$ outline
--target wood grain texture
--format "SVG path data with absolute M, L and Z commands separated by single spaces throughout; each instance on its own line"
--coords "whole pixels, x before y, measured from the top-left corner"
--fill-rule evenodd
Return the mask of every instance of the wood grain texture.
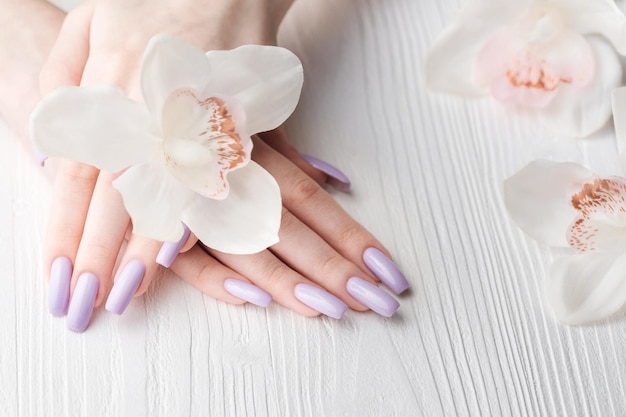
M 539 126 L 530 115 L 512 115 L 490 100 L 468 101 L 427 93 L 423 76 L 424 57 L 435 36 L 453 20 L 458 1 L 387 0 L 299 0 L 285 22 L 280 41 L 298 54 L 304 63 L 306 80 L 301 104 L 286 129 L 298 148 L 341 167 L 354 182 L 352 194 L 333 193 L 343 206 L 367 227 L 389 248 L 413 285 L 410 293 L 401 297 L 402 308 L 392 320 L 369 313 L 347 313 L 343 320 L 304 318 L 274 304 L 266 310 L 251 306 L 235 307 L 212 300 L 167 273 L 120 318 L 98 311 L 88 331 L 79 336 L 66 330 L 64 321 L 46 314 L 46 289 L 40 278 L 40 246 L 51 187 L 5 128 L 0 129 L 0 192 L 0 270 L 3 276 L 0 309 L 4 340 L 0 345 L 0 416 L 346 416 L 622 416 L 626 411 L 624 349 L 626 342 L 626 314 L 596 325 L 567 328 L 556 323 L 542 298 L 545 269 L 555 254 L 523 235 L 508 219 L 502 203 L 502 181 L 534 158 L 567 159 L 585 163 L 602 174 L 616 173 L 618 168 L 611 128 L 584 142 L 558 137 Z

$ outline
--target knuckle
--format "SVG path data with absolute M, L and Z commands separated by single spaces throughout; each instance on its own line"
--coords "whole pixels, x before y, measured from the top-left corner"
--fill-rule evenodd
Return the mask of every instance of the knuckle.
M 292 188 L 292 199 L 297 203 L 303 203 L 309 200 L 315 199 L 315 198 L 322 190 L 319 184 L 314 181 L 308 177 L 302 176 L 294 181 Z
M 356 245 L 360 245 L 365 239 L 364 233 L 364 229 L 360 225 L 356 224 L 350 224 L 340 231 L 339 236 L 339 242 L 342 247 L 353 247 Z
M 342 270 L 345 263 L 344 257 L 337 253 L 333 253 L 326 257 L 325 257 L 321 264 L 319 269 L 321 276 L 326 278 L 331 277 L 337 275 L 338 271 Z
M 264 277 L 268 284 L 273 287 L 277 286 L 286 281 L 286 278 L 289 273 L 289 270 L 287 266 L 281 263 L 277 262 L 272 264 L 267 267 L 265 272 Z

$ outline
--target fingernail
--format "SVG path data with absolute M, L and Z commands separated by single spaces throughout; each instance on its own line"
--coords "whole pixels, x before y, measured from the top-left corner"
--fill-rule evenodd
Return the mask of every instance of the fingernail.
M 71 278 L 72 274 L 72 263 L 67 257 L 58 257 L 53 262 L 51 267 L 50 276 L 48 298 L 48 306 L 50 314 L 57 316 L 62 316 L 66 314 L 69 299 Z
M 296 298 L 306 305 L 319 312 L 336 319 L 340 319 L 348 308 L 348 307 L 345 303 L 335 296 L 316 286 L 304 283 L 301 283 L 296 285 L 294 290 Z
M 48 158 L 46 155 L 41 152 L 35 147 L 34 151 L 35 157 L 40 166 L 42 166 L 43 167 L 45 162 Z
M 99 284 L 97 277 L 92 273 L 87 272 L 82 274 L 79 278 L 73 293 L 72 299 L 70 303 L 67 318 L 67 325 L 68 329 L 80 333 L 84 332 L 88 325 L 92 314 L 98 290 Z
M 351 277 L 347 283 L 347 291 L 357 300 L 375 312 L 385 317 L 391 317 L 400 306 L 399 302 L 385 291 L 374 284 L 359 277 Z
M 348 177 L 340 170 L 334 166 L 324 161 L 309 155 L 301 154 L 302 158 L 315 168 L 321 171 L 329 176 L 328 183 L 329 184 L 338 190 L 346 193 L 350 191 L 351 183 Z
M 183 224 L 184 230 L 183 236 L 176 242 L 164 242 L 157 256 L 156 261 L 159 264 L 167 268 L 169 268 L 179 253 L 181 249 L 188 239 L 190 234 L 190 231 L 187 226 Z
M 229 278 L 224 281 L 224 287 L 231 295 L 261 307 L 266 307 L 272 302 L 272 297 L 269 293 L 254 285 L 234 278 Z
M 106 310 L 115 314 L 120 315 L 125 311 L 132 299 L 144 276 L 146 268 L 143 262 L 136 259 L 130 261 L 126 264 L 115 282 L 107 299 L 105 306 Z
M 376 248 L 370 247 L 364 251 L 363 260 L 372 273 L 378 277 L 384 284 L 397 294 L 399 294 L 406 290 L 409 286 L 409 284 L 405 277 L 394 262 L 391 261 L 383 252 Z

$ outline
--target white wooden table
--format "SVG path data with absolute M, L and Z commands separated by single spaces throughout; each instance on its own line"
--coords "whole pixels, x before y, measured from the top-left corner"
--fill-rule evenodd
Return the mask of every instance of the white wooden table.
M 528 117 L 511 115 L 491 100 L 471 101 L 431 95 L 425 90 L 423 74 L 424 56 L 435 35 L 454 18 L 457 0 L 300 0 L 286 22 L 280 42 L 295 51 L 305 64 L 306 81 L 301 104 L 288 125 L 288 133 L 301 150 L 340 166 L 355 184 L 351 195 L 334 193 L 342 205 L 381 239 L 395 255 L 412 286 L 395 318 L 385 320 L 373 313 L 347 313 L 343 320 L 303 318 L 275 304 L 266 310 L 252 306 L 236 307 L 211 300 L 167 272 L 144 298 L 135 300 L 122 318 L 98 311 L 84 335 L 67 331 L 64 320 L 50 317 L 46 311 L 46 289 L 40 276 L 40 246 L 51 189 L 39 170 L 21 150 L 7 129 L 0 125 L 0 319 L 3 339 L 0 343 L 0 416 L 288 416 L 626 416 L 625 378 L 626 314 L 593 326 L 567 328 L 556 323 L 542 298 L 545 267 L 553 257 L 549 249 L 527 238 L 508 219 L 502 203 L 502 180 L 538 156 L 583 162 L 600 173 L 616 173 L 617 163 L 610 127 L 586 142 L 556 137 Z

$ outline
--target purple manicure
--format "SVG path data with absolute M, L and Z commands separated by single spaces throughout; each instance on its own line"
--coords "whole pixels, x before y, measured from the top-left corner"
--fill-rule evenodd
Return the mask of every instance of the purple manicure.
M 304 159 L 311 165 L 318 170 L 321 171 L 329 176 L 328 180 L 328 184 L 341 191 L 346 193 L 350 191 L 351 183 L 348 177 L 340 170 L 334 166 L 324 161 L 309 155 L 301 154 L 302 158 Z
M 64 316 L 66 313 L 69 299 L 71 278 L 72 276 L 72 263 L 67 257 L 58 257 L 53 262 L 51 267 L 48 297 L 48 308 L 50 313 L 54 316 Z
M 48 158 L 48 156 L 47 156 L 40 151 L 35 147 L 34 151 L 35 157 L 40 166 L 42 166 L 43 167 L 45 162 Z
M 224 289 L 232 295 L 236 297 L 261 307 L 266 307 L 272 302 L 272 297 L 269 293 L 254 285 L 234 278 L 229 278 L 224 281 Z
M 375 275 L 388 287 L 397 294 L 399 294 L 406 290 L 409 286 L 409 284 L 405 277 L 394 262 L 391 261 L 383 252 L 376 248 L 370 247 L 364 251 L 363 258 L 364 262 L 374 275 Z
M 294 290 L 296 298 L 306 305 L 319 312 L 336 319 L 340 319 L 348 308 L 348 307 L 345 303 L 335 296 L 316 286 L 304 283 L 301 283 L 296 285 Z
M 93 273 L 87 272 L 81 274 L 75 287 L 69 307 L 67 318 L 67 326 L 69 330 L 80 333 L 84 332 L 88 325 L 92 314 L 99 286 L 99 282 L 97 278 Z
M 351 277 L 347 283 L 347 291 L 357 300 L 368 307 L 375 312 L 385 317 L 391 317 L 396 311 L 400 305 L 398 301 L 386 292 L 374 284 L 359 277 Z
M 167 268 L 169 268 L 173 262 L 188 239 L 190 234 L 190 230 L 187 226 L 183 224 L 184 230 L 183 234 L 179 241 L 175 242 L 164 242 L 161 247 L 156 259 L 157 263 Z
M 146 268 L 142 261 L 136 259 L 128 262 L 123 269 L 115 282 L 107 299 L 105 307 L 106 310 L 115 314 L 120 315 L 125 311 L 132 299 L 145 274 Z

